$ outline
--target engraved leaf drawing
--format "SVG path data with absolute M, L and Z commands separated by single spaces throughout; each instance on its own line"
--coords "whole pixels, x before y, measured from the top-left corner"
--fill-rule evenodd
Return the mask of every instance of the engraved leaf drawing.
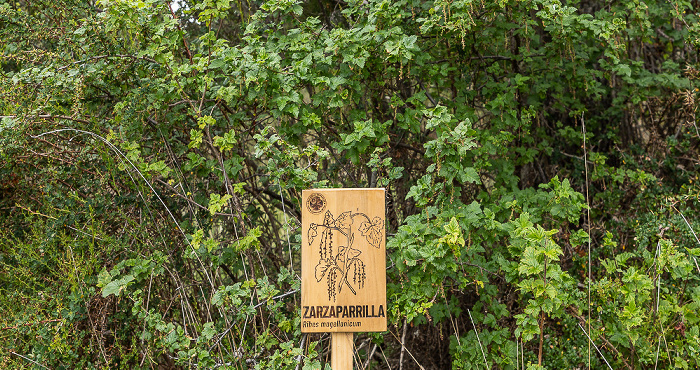
M 371 221 L 368 220 L 361 223 L 359 229 L 360 232 L 371 245 L 376 248 L 380 248 L 382 241 L 384 238 L 384 220 L 378 217 L 374 217 Z
M 318 234 L 317 227 L 318 229 L 318 225 L 314 223 L 311 223 L 308 230 L 307 235 L 309 245 L 310 245 L 314 242 L 313 241 Z
M 353 221 L 350 210 L 346 212 L 344 212 L 338 216 L 334 223 L 334 226 L 342 230 L 349 230 L 352 224 L 353 224 Z
M 329 268 L 330 268 L 334 265 L 330 261 L 322 259 L 321 259 L 315 268 L 315 277 L 318 283 L 322 280 Z

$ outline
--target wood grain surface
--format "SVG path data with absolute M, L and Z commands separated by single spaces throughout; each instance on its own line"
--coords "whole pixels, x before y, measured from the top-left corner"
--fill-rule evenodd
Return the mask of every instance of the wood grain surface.
M 302 323 L 302 332 L 361 332 L 386 330 L 386 246 L 385 223 L 385 189 L 311 189 L 302 192 Z

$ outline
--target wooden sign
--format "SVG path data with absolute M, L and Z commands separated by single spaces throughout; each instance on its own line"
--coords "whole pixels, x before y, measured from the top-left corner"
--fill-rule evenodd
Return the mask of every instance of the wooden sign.
M 321 332 L 344 333 L 376 331 L 385 331 L 387 327 L 386 311 L 385 212 L 385 189 L 315 189 L 302 191 L 302 287 L 301 328 L 304 333 Z

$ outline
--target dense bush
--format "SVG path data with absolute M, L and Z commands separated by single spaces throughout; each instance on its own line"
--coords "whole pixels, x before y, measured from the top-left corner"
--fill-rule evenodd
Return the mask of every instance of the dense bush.
M 700 356 L 700 214 L 698 102 L 700 83 L 698 1 L 497 1 L 337 0 L 203 1 L 121 0 L 30 2 L 0 0 L 0 347 L 3 368 L 101 368 L 209 367 L 315 369 L 328 363 L 329 335 L 301 335 L 299 322 L 300 190 L 315 187 L 386 187 L 389 332 L 356 335 L 356 364 L 382 368 L 697 368 Z

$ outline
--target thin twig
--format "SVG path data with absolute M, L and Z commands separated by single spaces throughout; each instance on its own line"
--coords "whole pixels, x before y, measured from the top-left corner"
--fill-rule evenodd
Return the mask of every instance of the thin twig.
M 604 356 L 592 340 L 581 324 L 579 323 L 578 325 L 580 328 L 582 330 L 589 340 L 589 344 L 590 342 L 595 348 L 597 352 L 598 352 L 605 362 L 610 370 L 614 370 L 612 368 Z
M 388 370 L 391 370 L 392 369 L 390 364 L 383 351 L 381 347 L 379 347 L 380 352 L 386 363 L 388 368 L 390 369 Z
M 407 331 L 407 319 L 404 319 L 403 330 L 402 336 L 401 339 L 401 348 L 399 360 L 399 370 L 402 370 L 403 366 L 403 360 L 405 348 L 405 339 Z
M 698 243 L 699 244 L 700 244 L 700 240 L 689 223 L 685 217 L 679 210 L 674 207 L 676 206 L 672 206 L 672 208 L 678 212 L 681 216 L 690 230 L 693 235 Z M 698 273 L 700 273 L 700 267 L 695 256 L 692 256 L 698 270 Z
M 488 370 L 488 363 L 486 359 L 482 344 L 479 337 L 477 328 L 476 327 L 473 320 L 470 310 L 468 308 L 468 312 L 472 325 L 473 325 L 477 340 L 479 344 L 480 348 L 483 358 L 486 370 L 487 368 Z
M 404 348 L 407 354 L 408 353 L 414 361 L 418 367 L 422 370 L 426 369 L 418 362 L 418 360 L 413 355 L 410 350 L 409 350 L 403 346 L 403 350 Z M 397 336 L 397 335 L 390 331 L 389 331 L 394 337 L 397 341 L 401 342 Z M 404 338 L 405 340 L 405 335 L 406 331 L 404 331 Z M 404 328 L 407 328 L 405 325 Z M 381 351 L 381 346 L 380 349 Z
M 287 296 L 298 292 L 300 290 L 296 289 L 295 290 L 289 291 L 283 294 L 270 298 L 273 300 L 282 298 Z M 266 303 L 268 301 L 263 301 L 254 306 L 254 309 L 256 309 Z
M 15 355 L 24 359 L 34 364 L 42 367 L 43 368 L 47 369 L 49 368 L 35 361 L 20 354 L 10 351 L 11 354 Z
M 567 157 L 574 158 L 580 160 L 585 161 L 585 163 L 595 164 L 595 162 L 585 159 L 585 155 L 584 153 L 584 157 L 581 157 L 570 154 L 563 152 L 559 151 L 558 153 L 563 155 Z
M 0 330 L 10 330 L 17 329 L 21 327 L 32 326 L 38 324 L 42 324 L 52 322 L 59 322 L 63 320 L 61 319 L 47 319 L 49 320 L 44 320 L 33 322 L 27 322 L 23 324 L 9 327 L 6 327 L 0 328 Z
M 659 336 L 658 340 L 658 344 L 656 354 L 655 365 L 654 369 L 656 370 L 657 369 L 658 361 L 658 357 L 660 349 L 661 341 L 661 336 Z
M 304 351 L 304 347 L 307 336 L 308 335 L 304 333 L 303 335 L 302 333 L 302 337 L 300 345 L 301 353 L 297 356 L 296 360 L 297 364 L 295 368 L 295 370 L 299 370 L 300 367 L 302 362 L 302 356 Z
M 654 313 L 658 314 L 659 305 L 660 297 L 661 274 L 662 273 L 660 273 L 656 275 L 657 290 L 656 305 Z M 658 264 L 658 268 L 660 268 L 661 267 L 659 261 L 661 251 L 660 243 L 661 245 L 661 239 L 659 239 L 657 243 L 657 248 L 655 258 L 656 258 L 656 262 L 654 263 Z
M 290 270 L 293 276 L 295 275 L 294 271 L 293 262 L 292 249 L 289 232 L 289 228 L 290 228 L 287 216 L 286 208 L 285 206 L 283 192 L 280 183 L 278 179 L 278 186 L 280 190 L 280 195 L 282 207 L 285 223 L 285 230 L 288 247 L 289 253 L 289 259 Z
M 38 115 L 34 117 L 36 117 L 44 119 L 60 119 L 71 120 L 76 122 L 85 123 L 90 123 L 89 121 L 72 117 L 68 116 L 56 115 Z M 9 118 L 17 118 L 21 116 L 15 115 L 2 115 L 4 116 L 0 116 L 0 119 Z M 43 135 L 43 134 L 38 136 L 32 138 L 37 138 Z
M 376 345 L 375 343 L 370 353 L 367 358 L 367 359 L 362 368 L 363 370 L 367 368 L 378 347 L 377 343 Z
M 515 340 L 516 348 L 516 369 L 519 369 L 519 362 L 518 347 L 519 345 L 517 335 L 516 337 L 516 342 Z
M 203 210 L 209 211 L 209 208 L 203 205 L 198 203 L 189 197 L 185 195 L 180 194 L 175 187 L 174 187 L 161 179 L 157 178 L 156 181 L 161 184 L 167 187 L 173 192 L 172 196 L 176 196 L 179 198 L 184 200 L 193 205 L 194 205 Z M 212 215 L 216 216 L 235 217 L 236 215 L 229 213 L 216 212 Z M 183 190 L 184 192 L 184 187 Z
M 661 274 L 657 274 L 656 278 L 657 286 L 657 294 L 656 301 L 655 314 L 658 315 L 660 296 Z M 655 258 L 656 259 L 655 263 L 660 265 L 659 263 L 659 259 L 661 251 L 660 252 L 661 237 L 657 243 L 657 248 Z M 661 336 L 659 336 L 657 349 L 654 369 L 656 369 L 658 364 L 658 356 L 660 348 L 661 340 Z M 663 235 L 663 230 L 661 232 Z M 663 332 L 663 326 L 662 329 Z
M 604 335 L 600 334 L 600 338 L 604 343 L 604 347 L 607 346 L 623 363 L 625 367 L 629 369 L 633 369 L 633 366 L 627 361 L 625 357 L 611 342 L 606 339 Z M 579 327 L 581 324 L 586 322 L 585 318 L 575 313 L 576 312 L 569 311 L 569 313 L 579 321 Z
M 591 230 L 590 207 L 589 195 L 588 176 L 587 146 L 586 143 L 586 134 L 585 121 L 582 114 L 581 119 L 583 135 L 583 142 L 585 179 L 585 185 L 587 212 L 588 238 L 588 271 L 587 294 L 587 301 L 588 305 L 587 309 L 588 317 L 588 330 L 591 331 L 591 295 L 592 273 L 591 246 Z M 588 346 L 588 369 L 590 370 L 591 366 L 591 341 Z

